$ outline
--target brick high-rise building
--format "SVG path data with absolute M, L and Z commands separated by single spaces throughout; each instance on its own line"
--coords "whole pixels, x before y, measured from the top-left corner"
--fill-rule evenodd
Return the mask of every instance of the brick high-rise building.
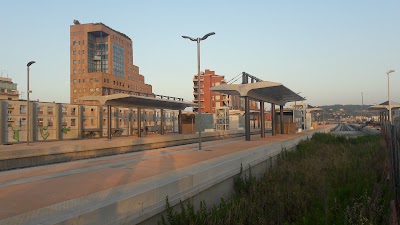
M 96 23 L 80 24 L 76 19 L 70 27 L 70 100 L 71 104 L 87 104 L 87 102 L 82 102 L 78 99 L 83 96 L 92 95 L 100 96 L 118 93 L 123 93 L 132 94 L 136 92 L 152 94 L 152 86 L 145 83 L 144 76 L 139 73 L 139 67 L 133 64 L 133 48 L 132 41 L 128 36 L 109 27 L 102 23 Z
M 207 69 L 206 68 L 205 72 L 201 72 L 200 81 L 201 103 L 202 109 L 201 111 L 205 113 L 214 113 L 216 108 L 224 106 L 224 101 L 227 97 L 227 95 L 211 91 L 210 88 L 214 86 L 217 86 L 223 83 L 225 83 L 224 76 L 216 75 L 214 71 Z M 194 93 L 193 91 L 194 99 L 194 103 L 198 103 L 198 93 L 199 89 L 198 84 L 198 78 L 197 74 L 193 76 L 193 81 L 194 87 L 193 85 Z M 197 112 L 198 110 L 198 105 L 194 106 L 194 111 Z
M 231 96 L 223 94 L 216 92 L 212 92 L 210 89 L 211 87 L 226 83 L 224 76 L 220 75 L 216 75 L 214 71 L 207 69 L 203 72 L 201 72 L 200 81 L 201 100 L 202 112 L 207 113 L 215 113 L 216 108 L 226 106 L 230 108 L 228 109 L 240 110 L 244 111 L 244 107 L 245 103 L 243 99 L 238 96 Z M 193 91 L 194 99 L 194 103 L 198 103 L 198 89 L 199 91 L 198 82 L 198 78 L 196 73 L 193 78 L 194 87 L 193 85 L 194 93 Z M 250 110 L 259 110 L 258 105 L 256 101 L 250 101 Z M 197 112 L 198 110 L 198 105 L 194 106 L 194 111 Z

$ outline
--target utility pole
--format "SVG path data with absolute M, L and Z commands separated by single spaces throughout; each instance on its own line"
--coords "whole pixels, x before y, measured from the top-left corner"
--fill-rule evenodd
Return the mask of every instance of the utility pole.
M 362 103 L 361 114 L 361 123 L 363 123 L 363 92 L 361 92 L 362 99 Z

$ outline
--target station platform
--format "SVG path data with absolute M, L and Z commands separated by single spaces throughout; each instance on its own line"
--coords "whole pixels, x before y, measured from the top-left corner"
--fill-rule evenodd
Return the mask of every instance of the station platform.
M 204 142 L 202 150 L 198 150 L 198 144 L 196 143 L 96 158 L 0 172 L 0 224 L 5 225 L 30 224 L 135 224 L 145 221 L 163 210 L 165 206 L 165 197 L 169 196 L 172 203 L 193 196 L 225 179 L 238 173 L 241 165 L 254 164 L 265 158 L 278 154 L 284 148 L 296 146 L 299 141 L 311 137 L 314 132 L 329 132 L 334 126 L 321 126 L 317 129 L 296 134 L 269 136 L 262 138 L 258 135 L 251 135 L 252 141 L 245 141 L 243 136 Z M 150 142 L 154 139 L 160 139 L 167 141 L 184 138 L 184 135 L 167 135 L 163 136 L 151 136 L 136 140 L 131 137 L 124 138 L 69 141 L 62 141 L 42 143 L 34 143 L 29 146 L 22 144 L 7 146 L 1 146 L 0 152 L 6 152 L 1 158 L 16 156 L 20 153 L 25 155 L 36 154 L 41 149 L 45 149 L 50 154 L 62 149 L 66 151 L 77 151 L 90 148 L 123 146 L 134 141 L 143 143 Z

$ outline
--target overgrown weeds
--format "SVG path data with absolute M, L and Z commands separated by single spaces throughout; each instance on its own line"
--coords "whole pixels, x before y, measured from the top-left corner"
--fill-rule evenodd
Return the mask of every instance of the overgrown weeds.
M 200 209 L 195 211 L 189 200 L 185 206 L 181 201 L 180 212 L 173 211 L 167 200 L 167 221 L 164 217 L 159 224 L 169 224 L 173 225 L 184 224 L 313 224 L 387 224 L 389 216 L 389 200 L 391 194 L 383 176 L 385 152 L 380 145 L 380 136 L 365 136 L 349 139 L 326 134 L 316 133 L 312 139 L 300 142 L 296 151 L 286 152 L 278 160 L 275 166 L 267 170 L 262 178 L 258 180 L 252 176 L 250 167 L 247 173 L 238 175 L 235 179 L 235 193 L 228 202 L 222 198 L 220 204 L 209 209 L 203 201 L 200 205 Z

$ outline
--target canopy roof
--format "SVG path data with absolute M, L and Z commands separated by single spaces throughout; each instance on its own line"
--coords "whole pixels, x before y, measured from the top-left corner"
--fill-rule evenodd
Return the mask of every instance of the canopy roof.
M 244 97 L 248 97 L 254 100 L 259 100 L 280 105 L 284 105 L 288 102 L 299 101 L 306 100 L 280 83 L 267 81 L 262 81 L 260 82 L 244 84 L 223 84 L 210 88 L 210 90 L 218 92 L 225 94 Z
M 378 105 L 374 105 L 369 107 L 368 110 L 384 111 L 389 110 L 389 106 L 388 101 L 386 101 Z M 392 101 L 391 102 L 391 109 L 396 109 L 400 108 L 400 104 L 396 102 Z
M 189 102 L 172 100 L 159 98 L 140 96 L 136 95 L 122 94 L 111 94 L 113 95 L 97 96 L 85 96 L 80 98 L 81 100 L 88 101 L 98 101 L 102 105 L 120 106 L 129 107 L 151 108 L 152 109 L 156 108 L 161 109 L 182 110 L 187 107 L 191 107 L 197 105 L 197 104 Z
M 313 107 L 315 108 L 307 108 L 306 111 L 308 113 L 315 113 L 313 112 L 317 113 L 320 112 L 324 112 L 325 110 L 321 108 L 317 108 Z

